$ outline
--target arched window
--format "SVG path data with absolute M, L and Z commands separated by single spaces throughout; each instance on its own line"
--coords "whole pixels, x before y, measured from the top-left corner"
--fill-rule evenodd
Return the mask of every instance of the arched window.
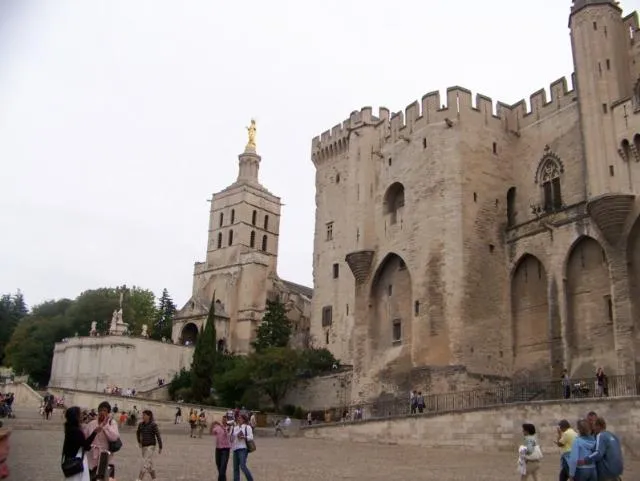
M 262 246 L 261 250 L 266 252 L 267 250 L 267 236 L 265 235 L 263 235 L 262 240 Z
M 264 220 L 264 230 L 268 230 L 269 222 L 269 216 L 267 215 L 265 215 Z
M 384 197 L 384 213 L 390 215 L 390 224 L 396 224 L 399 218 L 400 210 L 405 206 L 405 197 L 404 188 L 401 183 L 396 182 L 389 187 Z
M 507 193 L 507 223 L 508 227 L 515 225 L 515 217 L 516 211 L 515 213 L 516 193 L 516 187 L 511 187 Z
M 233 230 L 230 230 L 228 236 L 228 243 L 230 247 L 233 243 Z
M 634 155 L 636 156 L 636 162 L 637 160 L 638 153 L 640 153 L 640 134 L 635 134 L 633 140 L 633 142 L 635 149 Z
M 235 211 L 233 208 L 231 211 L 231 223 L 232 225 L 235 221 Z
M 219 218 L 219 226 L 222 227 L 224 219 L 224 214 L 222 213 L 220 213 Z
M 253 210 L 252 217 L 252 225 L 256 226 L 257 215 L 257 211 L 255 210 Z
M 256 237 L 255 231 L 251 231 L 250 238 L 250 246 L 251 248 L 255 248 L 255 235 Z
M 543 164 L 540 171 L 540 182 L 542 186 L 543 192 L 544 211 L 548 213 L 560 210 L 562 206 L 561 188 L 560 179 L 561 169 L 557 162 L 552 158 L 543 159 Z
M 217 246 L 219 248 L 223 247 L 222 246 L 222 233 L 218 233 Z

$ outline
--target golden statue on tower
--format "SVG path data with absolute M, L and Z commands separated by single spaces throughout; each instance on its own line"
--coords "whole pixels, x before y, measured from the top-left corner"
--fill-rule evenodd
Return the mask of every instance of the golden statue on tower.
M 246 146 L 246 150 L 250 150 L 255 151 L 256 149 L 256 123 L 254 119 L 251 119 L 250 127 L 246 127 L 246 128 L 248 132 L 248 142 Z

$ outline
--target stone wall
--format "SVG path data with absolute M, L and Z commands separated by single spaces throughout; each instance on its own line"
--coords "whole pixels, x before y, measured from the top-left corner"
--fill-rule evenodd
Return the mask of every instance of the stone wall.
M 4 393 L 13 393 L 15 397 L 14 403 L 14 407 L 39 407 L 42 401 L 42 396 L 25 383 L 14 383 L 12 384 L 5 384 L 0 386 L 0 391 Z
M 533 423 L 537 428 L 542 448 L 550 462 L 557 462 L 558 449 L 554 447 L 557 422 L 566 417 L 573 425 L 579 417 L 585 417 L 587 412 L 593 410 L 606 419 L 609 429 L 620 437 L 626 456 L 636 459 L 640 459 L 640 434 L 638 422 L 640 418 L 640 397 L 610 399 L 593 399 L 570 401 L 534 402 L 470 411 L 456 412 L 435 416 L 403 417 L 347 423 L 338 423 L 327 425 L 316 425 L 310 428 L 303 428 L 303 435 L 310 438 L 329 439 L 338 441 L 365 442 L 421 446 L 427 448 L 452 448 L 477 451 L 511 451 L 515 453 L 522 440 L 521 425 L 526 422 Z
M 133 388 L 140 392 L 156 387 L 158 378 L 162 378 L 169 382 L 173 376 L 183 368 L 188 369 L 191 365 L 194 349 L 189 347 L 174 345 L 146 339 L 120 336 L 107 336 L 105 337 L 79 337 L 55 344 L 51 378 L 48 384 L 52 387 L 87 390 L 102 392 L 107 385 L 115 385 L 122 388 Z
M 98 405 L 103 401 L 109 402 L 112 407 L 116 404 L 120 410 L 130 411 L 135 406 L 141 411 L 145 409 L 149 409 L 153 412 L 156 419 L 164 421 L 174 420 L 177 407 L 181 407 L 182 411 L 183 420 L 186 420 L 190 409 L 204 407 L 207 414 L 208 419 L 214 418 L 219 418 L 226 413 L 227 408 L 202 406 L 183 403 L 179 403 L 132 397 L 116 396 L 94 392 L 54 388 L 49 388 L 49 392 L 57 397 L 64 397 L 65 406 L 78 406 L 84 409 L 97 409 Z
M 352 372 L 349 370 L 316 377 L 303 381 L 287 394 L 283 405 L 289 404 L 295 406 L 299 406 L 306 410 L 323 410 L 347 405 L 350 399 L 351 389 Z

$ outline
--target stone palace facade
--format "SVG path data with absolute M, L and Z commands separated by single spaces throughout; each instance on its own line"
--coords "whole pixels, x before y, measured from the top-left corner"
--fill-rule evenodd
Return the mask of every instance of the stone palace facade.
M 239 158 L 239 173 L 236 181 L 224 190 L 212 195 L 206 261 L 195 263 L 192 296 L 174 317 L 172 338 L 174 343 L 192 345 L 203 328 L 215 293 L 215 318 L 219 349 L 239 353 L 250 352 L 250 343 L 255 337 L 255 331 L 264 314 L 267 300 L 278 297 L 288 310 L 288 316 L 294 326 L 294 345 L 303 346 L 309 343 L 310 327 L 310 309 L 313 289 L 280 279 L 277 274 L 278 244 L 281 201 L 258 182 L 258 174 L 261 158 L 255 151 L 255 127 L 252 121 L 249 144 Z
M 313 266 L 312 335 L 344 362 L 354 364 L 353 398 L 367 399 L 398 389 L 408 392 L 417 379 L 414 373 L 458 365 L 477 375 L 557 379 L 566 366 L 573 376 L 591 376 L 600 365 L 611 375 L 635 373 L 640 355 L 640 220 L 640 35 L 636 13 L 625 16 L 617 2 L 610 0 L 574 0 L 568 20 L 575 68 L 571 89 L 564 78 L 551 84 L 549 97 L 543 89 L 530 96 L 530 104 L 505 105 L 459 87 L 448 88 L 445 100 L 435 91 L 395 114 L 382 107 L 376 115 L 367 106 L 312 141 L 312 159 L 316 169 L 316 219 Z M 277 202 L 262 193 L 270 210 L 277 220 Z M 211 210 L 215 229 L 218 211 Z

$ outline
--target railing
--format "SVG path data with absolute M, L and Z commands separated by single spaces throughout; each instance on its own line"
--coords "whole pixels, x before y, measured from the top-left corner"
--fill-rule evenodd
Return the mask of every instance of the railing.
M 609 376 L 603 389 L 599 389 L 593 378 L 572 380 L 567 391 L 561 381 L 527 382 L 514 382 L 501 386 L 490 388 L 430 395 L 424 396 L 425 406 L 420 410 L 413 410 L 410 404 L 409 396 L 404 396 L 336 408 L 313 414 L 314 419 L 327 422 L 348 421 L 357 421 L 365 419 L 382 419 L 392 417 L 426 414 L 430 415 L 492 407 L 524 402 L 562 400 L 585 398 L 635 396 L 640 393 L 640 376 L 631 375 Z

